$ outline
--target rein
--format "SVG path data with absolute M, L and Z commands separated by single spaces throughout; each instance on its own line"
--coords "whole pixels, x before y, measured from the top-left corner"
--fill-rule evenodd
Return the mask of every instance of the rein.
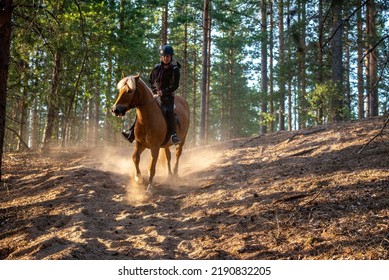
M 152 96 L 152 99 L 147 102 L 143 104 L 140 104 L 140 99 L 138 96 L 138 103 L 139 105 L 134 108 L 138 109 L 147 105 L 152 102 L 157 100 L 158 96 Z M 136 89 L 134 93 L 134 95 L 136 95 L 140 96 L 138 91 L 138 87 L 136 87 Z M 140 80 L 144 85 L 144 87 L 145 85 L 147 89 L 148 88 L 146 84 L 141 80 Z

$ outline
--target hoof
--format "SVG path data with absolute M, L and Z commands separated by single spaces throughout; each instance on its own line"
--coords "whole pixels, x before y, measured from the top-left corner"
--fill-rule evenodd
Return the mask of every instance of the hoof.
M 149 184 L 146 190 L 146 194 L 151 195 L 153 190 L 153 186 L 150 184 Z
M 143 182 L 143 180 L 141 176 L 137 176 L 136 174 L 135 178 L 134 178 L 136 183 L 138 184 L 142 184 Z

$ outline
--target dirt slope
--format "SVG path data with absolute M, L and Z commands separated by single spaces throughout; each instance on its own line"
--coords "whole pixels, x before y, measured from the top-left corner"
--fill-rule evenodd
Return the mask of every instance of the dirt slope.
M 173 181 L 165 177 L 165 167 L 158 166 L 155 193 L 150 197 L 144 196 L 143 187 L 135 186 L 130 179 L 133 170 L 130 148 L 112 148 L 102 147 L 93 151 L 78 149 L 55 151 L 45 158 L 38 153 L 8 154 L 4 156 L 4 183 L 0 188 L 0 259 L 389 259 L 389 145 L 388 128 L 359 154 L 356 153 L 382 128 L 384 118 L 377 118 L 358 122 L 350 122 L 313 128 L 296 132 L 281 132 L 264 136 L 241 139 L 203 148 L 185 149 L 182 161 L 180 178 Z M 148 152 L 143 155 L 144 171 L 147 175 Z

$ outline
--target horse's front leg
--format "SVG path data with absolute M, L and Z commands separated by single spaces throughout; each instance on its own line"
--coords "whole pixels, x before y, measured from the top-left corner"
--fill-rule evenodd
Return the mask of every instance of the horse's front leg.
M 153 179 L 155 175 L 156 165 L 158 159 L 159 153 L 160 148 L 158 147 L 151 149 L 151 161 L 149 167 L 149 181 L 147 189 L 147 192 L 151 194 L 151 193 L 153 189 Z
M 140 162 L 140 157 L 141 153 L 146 149 L 137 141 L 135 145 L 134 153 L 133 154 L 132 158 L 136 169 L 135 180 L 137 184 L 142 184 L 143 182 L 143 180 L 139 166 Z

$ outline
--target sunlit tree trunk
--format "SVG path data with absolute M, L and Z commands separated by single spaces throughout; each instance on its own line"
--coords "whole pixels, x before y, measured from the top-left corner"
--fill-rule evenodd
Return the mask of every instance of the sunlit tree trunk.
M 260 134 L 264 134 L 267 133 L 266 118 L 268 102 L 267 97 L 268 92 L 267 89 L 268 80 L 267 73 L 267 50 L 268 46 L 267 33 L 267 0 L 262 0 L 261 5 L 261 16 L 262 20 L 261 25 L 262 36 L 261 45 L 261 99 L 261 103 Z
M 336 87 L 337 94 L 333 98 L 331 102 L 332 111 L 331 116 L 331 121 L 340 121 L 344 118 L 342 117 L 343 97 L 342 91 L 343 79 L 343 65 L 342 36 L 343 32 L 342 19 L 342 10 L 343 0 L 333 0 L 332 5 L 333 22 L 332 31 L 333 35 L 332 42 L 332 81 Z
M 292 122 L 293 118 L 292 103 L 292 76 L 291 71 L 287 71 L 287 86 L 288 106 L 288 129 L 290 132 L 293 128 Z M 290 65 L 291 49 L 290 44 L 288 44 L 287 50 L 288 55 L 288 59 L 287 65 Z M 288 0 L 287 3 L 287 13 L 289 16 L 290 12 L 290 0 Z M 289 33 L 291 29 L 290 18 L 287 22 L 287 29 Z

